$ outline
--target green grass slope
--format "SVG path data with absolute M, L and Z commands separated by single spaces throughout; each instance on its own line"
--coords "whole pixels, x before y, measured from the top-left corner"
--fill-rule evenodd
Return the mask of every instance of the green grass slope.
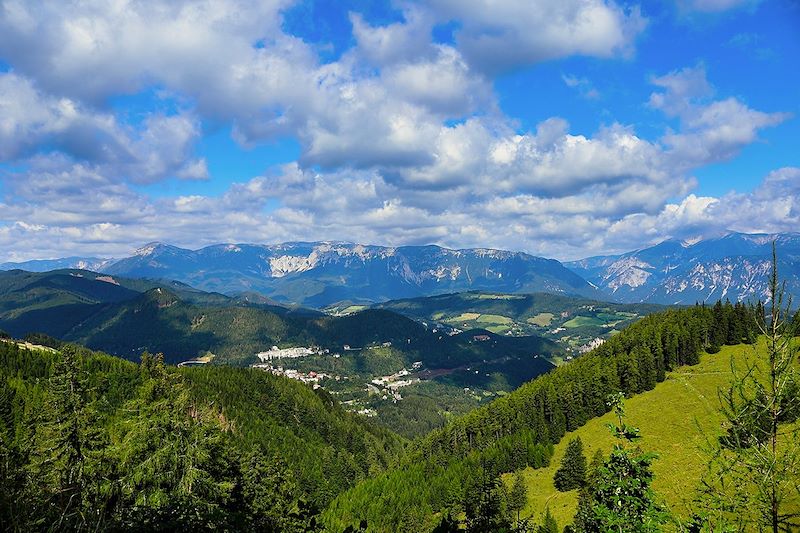
M 659 459 L 654 462 L 654 488 L 665 500 L 672 512 L 684 517 L 705 466 L 705 458 L 701 449 L 706 438 L 719 435 L 721 421 L 717 390 L 731 381 L 730 356 L 741 357 L 754 351 L 754 345 L 725 346 L 718 354 L 701 354 L 700 364 L 680 368 L 667 374 L 667 379 L 652 390 L 634 396 L 626 401 L 627 423 L 640 428 L 642 435 L 639 444 L 643 450 L 659 453 Z M 559 466 L 568 442 L 575 437 L 581 438 L 588 461 L 598 448 L 607 456 L 616 441 L 606 426 L 615 421 L 613 413 L 608 413 L 567 434 L 555 447 L 553 458 L 549 466 L 537 470 L 527 469 L 523 472 L 528 488 L 528 503 L 522 515 L 534 517 L 540 523 L 545 509 L 549 509 L 560 525 L 571 523 L 577 504 L 577 490 L 559 493 L 553 485 L 553 475 Z

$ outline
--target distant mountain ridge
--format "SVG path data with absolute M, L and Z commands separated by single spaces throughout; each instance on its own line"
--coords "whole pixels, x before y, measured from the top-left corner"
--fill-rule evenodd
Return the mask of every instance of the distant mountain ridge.
M 244 295 L 251 300 L 263 297 L 279 302 L 319 308 L 342 302 L 373 304 L 386 301 L 477 290 L 513 294 L 543 292 L 625 303 L 690 304 L 700 301 L 765 299 L 773 239 L 777 241 L 780 271 L 790 293 L 800 298 L 800 233 L 762 234 L 732 233 L 691 243 L 669 240 L 648 248 L 617 255 L 601 256 L 566 263 L 518 252 L 481 248 L 455 250 L 432 245 L 391 247 L 335 242 L 292 242 L 270 245 L 248 244 L 220 244 L 192 250 L 161 243 L 149 243 L 129 257 L 116 260 L 78 257 L 0 264 L 0 270 L 19 269 L 42 272 L 58 268 L 81 268 L 129 278 L 145 278 L 153 280 L 175 280 L 201 290 L 233 295 Z
M 489 249 L 456 250 L 433 246 L 386 247 L 336 242 L 295 242 L 274 245 L 222 244 L 191 250 L 159 243 L 147 244 L 134 255 L 105 266 L 103 272 L 115 275 L 177 280 L 203 290 L 234 294 L 248 291 L 257 292 L 279 301 L 319 307 L 342 301 L 371 302 L 476 289 L 506 292 L 548 292 L 598 297 L 597 289 L 555 260 L 532 256 L 524 253 Z
M 786 282 L 786 291 L 797 299 L 800 294 L 800 233 L 762 234 L 729 233 L 721 237 L 690 243 L 675 240 L 665 241 L 655 246 L 619 255 L 593 257 L 564 264 L 608 294 L 615 300 L 626 303 L 639 302 L 670 304 L 692 304 L 696 302 L 713 302 L 719 299 L 735 301 L 768 299 L 768 283 L 772 257 L 772 241 L 776 242 L 779 274 Z
M 34 260 L 19 262 L 10 262 L 0 263 L 0 270 L 12 270 L 17 269 L 32 272 L 44 272 L 62 269 L 73 269 L 86 270 L 100 272 L 116 260 L 112 258 L 80 257 L 66 257 L 68 258 Z

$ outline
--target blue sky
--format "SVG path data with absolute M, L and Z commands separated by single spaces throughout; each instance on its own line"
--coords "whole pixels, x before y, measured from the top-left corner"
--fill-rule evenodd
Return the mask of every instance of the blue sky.
M 680 0 L 661 2 L 617 2 L 610 0 L 435 0 L 429 1 L 155 0 L 113 3 L 0 0 L 0 259 L 11 260 L 77 255 L 122 256 L 153 239 L 193 248 L 215 243 L 330 239 L 389 245 L 433 243 L 453 247 L 498 247 L 565 259 L 642 247 L 667 239 L 693 239 L 729 231 L 772 232 L 797 230 L 800 214 L 800 5 L 790 0 Z

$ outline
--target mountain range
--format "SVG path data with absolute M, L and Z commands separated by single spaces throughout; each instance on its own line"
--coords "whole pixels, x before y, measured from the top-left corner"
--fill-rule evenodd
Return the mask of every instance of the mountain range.
M 612 299 L 621 302 L 646 302 L 668 304 L 689 304 L 728 299 L 732 301 L 753 300 L 768 300 L 768 284 L 772 261 L 772 242 L 776 243 L 779 277 L 786 282 L 787 294 L 800 296 L 800 233 L 766 234 L 730 233 L 721 237 L 690 243 L 673 240 L 663 242 L 655 246 L 619 255 L 594 257 L 565 264 L 570 269 L 595 285 Z
M 176 280 L 203 290 L 232 294 L 256 292 L 278 301 L 313 307 L 321 307 L 345 300 L 365 303 L 475 289 L 503 292 L 550 292 L 598 297 L 597 290 L 559 262 L 522 253 L 487 249 L 455 250 L 433 246 L 384 247 L 332 242 L 271 244 L 269 245 L 225 244 L 190 250 L 159 243 L 151 243 L 137 250 L 133 256 L 104 264 L 101 269 L 104 273 L 126 277 Z M 25 265 L 7 263 L 1 267 L 30 269 L 39 265 L 29 263 Z
M 232 295 L 249 294 L 251 298 L 266 297 L 274 301 L 318 308 L 341 302 L 370 303 L 475 290 L 515 293 L 545 292 L 627 303 L 691 304 L 698 301 L 765 299 L 771 258 L 771 242 L 777 242 L 780 271 L 790 294 L 800 295 L 800 233 L 766 234 L 730 233 L 724 236 L 691 243 L 674 240 L 624 254 L 594 257 L 566 263 L 522 253 L 491 249 L 450 249 L 437 246 L 386 247 L 336 242 L 295 242 L 272 245 L 240 244 L 220 244 L 192 250 L 155 242 L 138 249 L 132 256 L 123 259 L 71 258 L 0 264 L 0 269 L 43 271 L 59 268 L 80 268 L 131 278 L 180 281 L 198 289 Z

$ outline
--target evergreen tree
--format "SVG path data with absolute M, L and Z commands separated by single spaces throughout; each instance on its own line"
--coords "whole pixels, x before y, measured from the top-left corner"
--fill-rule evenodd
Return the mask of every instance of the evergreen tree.
M 90 401 L 90 392 L 85 371 L 80 367 L 78 351 L 73 347 L 65 346 L 56 360 L 49 383 L 49 400 L 43 417 L 41 430 L 36 433 L 33 454 L 32 476 L 49 488 L 47 511 L 58 528 L 70 529 L 101 528 L 106 518 L 106 503 L 109 497 L 103 469 L 102 452 L 106 438 L 102 427 L 97 424 L 96 414 Z
M 597 533 L 610 531 L 638 533 L 659 531 L 661 526 L 666 520 L 666 515 L 655 501 L 655 495 L 650 487 L 653 477 L 651 465 L 655 456 L 630 447 L 631 443 L 639 438 L 639 428 L 628 426 L 624 421 L 624 412 L 623 395 L 619 393 L 609 397 L 609 404 L 617 414 L 618 424 L 609 426 L 612 434 L 621 441 L 614 446 L 610 456 L 591 476 L 591 483 L 581 495 L 574 523 L 575 528 L 579 531 Z
M 479 476 L 476 484 L 467 490 L 467 497 L 464 505 L 466 517 L 466 531 L 473 533 L 491 533 L 510 529 L 510 524 L 504 508 L 504 485 L 498 476 L 493 476 L 486 470 L 486 465 L 482 463 Z
M 14 406 L 16 391 L 9 385 L 5 375 L 0 372 L 0 488 L 0 524 L 4 524 L 8 530 L 23 530 L 25 502 L 23 502 L 26 478 L 23 466 L 28 461 L 23 452 L 15 441 Z
M 520 523 L 520 514 L 527 503 L 527 487 L 524 478 L 520 472 L 516 472 L 514 476 L 511 491 L 510 491 L 507 504 L 509 512 L 515 515 L 516 523 Z
M 714 323 L 711 335 L 711 344 L 718 347 L 723 345 L 726 343 L 728 335 L 728 325 L 724 307 L 720 299 L 715 304 L 712 311 L 713 315 Z
M 542 524 L 537 528 L 536 533 L 559 533 L 558 525 L 557 522 L 551 513 L 549 507 L 548 507 Z
M 554 473 L 554 484 L 557 490 L 564 492 L 578 488 L 584 485 L 586 481 L 586 458 L 583 452 L 583 445 L 580 437 L 576 437 L 568 443 L 560 468 Z
M 456 533 L 462 531 L 460 527 L 460 522 L 457 518 L 453 517 L 449 512 L 443 516 L 441 521 L 434 529 L 431 533 Z
M 773 242 L 772 272 L 770 279 L 770 314 L 765 321 L 761 310 L 757 311 L 756 320 L 766 341 L 766 361 L 758 348 L 742 361 L 731 359 L 732 379 L 730 386 L 719 393 L 726 433 L 709 447 L 709 468 L 703 479 L 703 497 L 699 504 L 701 515 L 713 528 L 734 527 L 743 530 L 789 531 L 800 527 L 800 518 L 789 503 L 791 497 L 798 497 L 797 479 L 800 474 L 800 430 L 794 422 L 800 412 L 799 377 L 795 365 L 799 350 L 789 323 L 791 303 L 784 300 L 784 286 L 779 283 L 776 250 Z
M 233 500 L 233 490 L 237 486 L 236 471 L 229 466 L 237 461 L 229 452 L 230 448 L 215 416 L 193 401 L 179 374 L 166 370 L 162 355 L 151 356 L 143 356 L 141 371 L 147 378 L 140 387 L 137 397 L 129 402 L 124 409 L 131 417 L 121 423 L 122 436 L 112 452 L 118 457 L 122 473 L 120 503 L 125 506 L 120 527 L 125 528 L 143 524 L 159 529 L 205 528 L 225 524 L 227 507 Z
M 316 523 L 313 517 L 315 510 L 303 500 L 294 478 L 282 460 L 278 456 L 269 457 L 265 451 L 257 450 L 250 453 L 242 464 L 242 496 L 247 508 L 247 522 L 250 528 L 260 531 L 293 532 L 315 531 Z

